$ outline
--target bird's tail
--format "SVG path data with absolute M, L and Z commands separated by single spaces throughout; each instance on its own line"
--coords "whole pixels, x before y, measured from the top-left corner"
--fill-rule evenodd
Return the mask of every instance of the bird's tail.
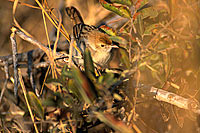
M 73 25 L 82 24 L 84 24 L 84 22 L 80 13 L 75 7 L 72 6 L 70 7 L 65 8 L 67 15 L 69 16 L 73 23 Z

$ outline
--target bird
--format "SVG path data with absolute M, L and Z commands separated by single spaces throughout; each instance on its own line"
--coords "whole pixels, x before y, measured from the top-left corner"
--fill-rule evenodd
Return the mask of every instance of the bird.
M 114 48 L 118 48 L 118 46 L 113 44 L 113 43 L 109 36 L 101 29 L 95 26 L 85 24 L 82 18 L 80 13 L 75 7 L 71 6 L 72 7 L 66 7 L 65 10 L 67 14 L 71 19 L 73 23 L 73 35 L 76 41 L 76 43 L 81 52 L 84 52 L 85 48 L 88 48 L 91 54 L 92 59 L 94 63 L 103 68 L 106 68 L 112 56 L 112 51 L 110 51 Z M 81 54 L 79 53 L 78 53 L 76 50 L 76 54 Z

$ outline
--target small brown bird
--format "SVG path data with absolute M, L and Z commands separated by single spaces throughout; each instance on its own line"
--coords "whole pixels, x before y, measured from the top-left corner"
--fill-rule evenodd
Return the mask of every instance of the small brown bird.
M 74 24 L 73 29 L 73 33 L 77 43 L 77 46 L 81 49 L 82 53 L 86 47 L 90 50 L 93 61 L 97 64 L 104 68 L 107 67 L 107 66 L 112 54 L 111 52 L 112 48 L 118 48 L 118 46 L 112 44 L 112 41 L 107 34 L 103 33 L 103 32 L 101 29 L 94 26 L 92 26 L 84 24 L 83 20 L 80 14 L 76 8 L 74 7 L 68 7 L 67 6 L 66 11 L 68 15 L 72 20 Z

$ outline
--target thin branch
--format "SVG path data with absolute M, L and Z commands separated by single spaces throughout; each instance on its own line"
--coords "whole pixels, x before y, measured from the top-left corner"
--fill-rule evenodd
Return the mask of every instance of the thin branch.
M 199 102 L 193 99 L 189 98 L 185 98 L 174 93 L 166 91 L 162 89 L 157 88 L 152 86 L 153 87 L 146 87 L 142 86 L 144 87 L 139 87 L 140 90 L 146 90 L 146 93 L 149 94 L 151 93 L 156 100 L 169 103 L 170 104 L 171 104 L 183 109 L 189 110 L 195 113 L 200 114 L 200 107 Z
M 8 66 L 8 62 L 4 61 L 4 69 L 6 76 L 3 86 L 0 96 L 0 104 L 2 99 L 5 89 L 6 89 L 9 77 L 9 71 Z
M 74 39 L 73 35 L 72 34 L 70 45 L 69 54 L 69 67 L 71 67 L 72 63 L 73 47 Z
M 137 90 L 139 91 L 146 92 L 143 94 L 150 96 L 148 95 L 153 96 L 153 98 L 159 101 L 166 102 L 170 104 L 174 105 L 180 108 L 192 111 L 195 113 L 200 114 L 200 107 L 199 102 L 193 99 L 189 98 L 185 98 L 174 93 L 166 91 L 162 89 L 157 88 L 152 86 L 145 86 L 141 84 L 138 85 L 134 87 L 139 89 Z M 120 80 L 113 85 L 112 86 L 110 89 L 112 92 L 114 89 L 114 88 L 123 82 L 125 82 L 129 77 L 135 73 L 137 69 L 135 68 L 134 68 L 130 70 L 127 70 L 121 73 L 121 77 Z
M 41 43 L 29 36 L 28 36 L 20 30 L 14 27 L 12 28 L 16 30 L 16 34 L 21 38 L 26 41 L 27 41 L 32 44 L 43 50 L 47 55 L 48 56 L 49 56 L 50 50 L 48 47 Z
M 11 30 L 12 32 L 10 36 L 10 38 L 12 46 L 12 50 L 13 60 L 14 74 L 14 92 L 15 96 L 17 96 L 18 84 L 18 69 L 17 71 L 18 67 L 17 50 L 17 45 L 15 35 L 16 31 L 13 27 Z
M 33 68 L 32 70 L 33 66 L 33 59 L 32 55 L 33 51 L 29 51 L 31 52 L 28 52 L 28 71 L 27 69 L 28 74 L 31 84 L 32 87 L 35 92 L 36 90 L 35 91 L 36 87 L 33 74 Z
M 21 85 L 24 96 L 28 109 L 33 123 L 35 128 L 36 133 L 39 133 L 37 128 L 37 124 L 36 126 L 34 118 L 29 102 L 27 96 L 27 94 L 23 79 L 22 78 L 21 71 L 22 70 L 18 69 L 19 73 L 19 77 L 20 85 Z
M 166 27 L 170 26 L 175 20 L 176 19 L 171 19 L 170 22 L 167 23 L 165 27 L 165 28 L 163 28 L 152 38 L 146 46 L 146 48 L 149 48 L 150 47 L 152 42 L 155 40 L 157 39 L 155 38 L 159 38 L 158 37 L 166 28 Z

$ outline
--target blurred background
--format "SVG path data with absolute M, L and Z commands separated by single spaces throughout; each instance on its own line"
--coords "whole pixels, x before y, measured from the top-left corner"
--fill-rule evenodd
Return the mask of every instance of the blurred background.
M 100 21 L 107 16 L 110 12 L 102 7 L 98 2 L 98 0 L 87 0 L 83 2 L 84 1 L 78 0 L 66 0 L 68 1 L 60 0 L 55 1 L 53 0 L 48 0 L 48 6 L 55 9 L 56 10 L 60 10 L 62 14 L 63 18 L 63 23 L 69 31 L 69 34 L 71 31 L 73 26 L 70 20 L 66 15 L 64 9 L 64 7 L 69 6 L 74 6 L 78 9 L 79 9 L 85 22 L 86 23 L 90 25 L 97 25 L 103 22 L 104 21 Z M 16 18 L 20 25 L 25 29 L 38 40 L 43 43 L 47 45 L 47 40 L 45 35 L 44 24 L 41 12 L 42 11 L 38 9 L 34 9 L 24 5 L 19 4 L 16 14 Z M 6 55 L 10 55 L 11 53 L 11 46 L 9 38 L 11 32 L 10 29 L 11 28 L 13 24 L 12 15 L 12 11 L 13 1 L 11 0 L 1 0 L 0 10 L 1 14 L 0 29 L 0 48 L 1 46 L 0 54 L 1 56 Z M 24 52 L 35 48 L 31 45 L 18 39 L 19 43 L 18 42 L 18 46 L 19 53 Z M 47 19 L 47 24 L 50 36 L 51 42 L 54 38 L 53 37 L 53 27 Z M 26 3 L 34 6 L 38 5 L 33 1 L 20 0 L 21 3 Z

